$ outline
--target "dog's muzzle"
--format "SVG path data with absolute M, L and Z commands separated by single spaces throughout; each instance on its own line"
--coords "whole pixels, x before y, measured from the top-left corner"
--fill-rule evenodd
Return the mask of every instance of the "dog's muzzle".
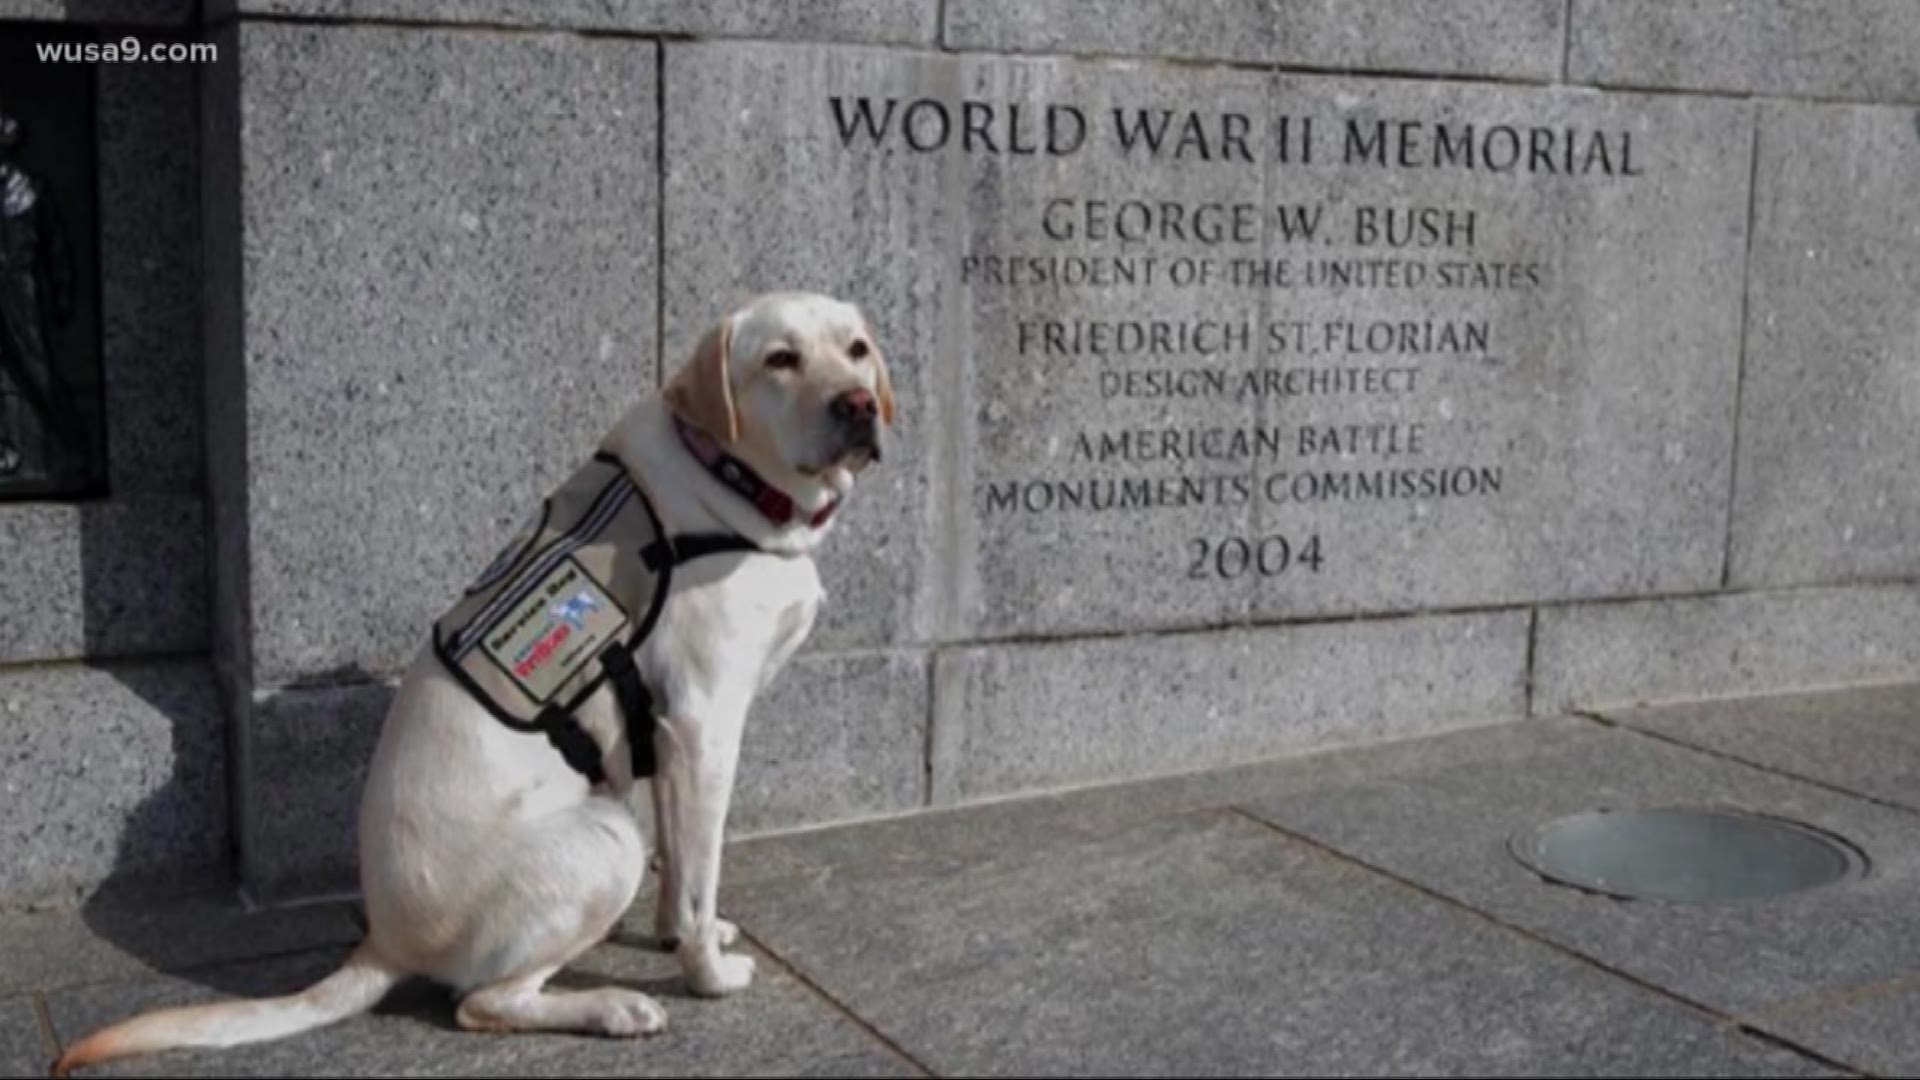
M 878 403 L 873 394 L 865 389 L 854 389 L 835 397 L 829 407 L 829 413 L 847 451 L 864 451 L 872 461 L 880 461 L 882 454 L 878 415 Z

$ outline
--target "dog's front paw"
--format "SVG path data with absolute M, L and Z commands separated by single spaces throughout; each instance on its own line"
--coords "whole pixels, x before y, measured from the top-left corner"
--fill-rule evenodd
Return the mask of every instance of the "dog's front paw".
M 707 997 L 720 997 L 744 990 L 751 984 L 756 968 L 755 961 L 748 955 L 715 952 L 708 958 L 695 958 L 686 964 L 690 987 L 695 994 Z

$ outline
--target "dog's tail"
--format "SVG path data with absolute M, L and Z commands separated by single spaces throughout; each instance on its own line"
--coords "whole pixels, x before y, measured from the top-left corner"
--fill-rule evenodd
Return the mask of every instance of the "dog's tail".
M 225 1002 L 149 1012 L 91 1034 L 68 1049 L 51 1068 L 52 1077 L 66 1077 L 71 1070 L 137 1054 L 189 1047 L 226 1047 L 281 1038 L 344 1020 L 374 1006 L 408 974 L 385 961 L 365 942 L 335 972 L 301 992 L 277 998 Z

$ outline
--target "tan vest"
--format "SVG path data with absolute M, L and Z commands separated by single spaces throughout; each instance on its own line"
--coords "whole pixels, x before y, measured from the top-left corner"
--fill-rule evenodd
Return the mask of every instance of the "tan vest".
M 506 547 L 434 626 L 435 650 L 462 684 L 500 720 L 518 728 L 536 731 L 553 712 L 572 713 L 608 678 L 607 654 L 632 651 L 651 630 L 668 595 L 673 559 L 651 501 L 617 457 L 603 451 L 588 459 L 543 502 L 537 521 Z
M 654 700 L 635 667 L 634 652 L 658 622 L 677 565 L 708 554 L 759 550 L 751 541 L 729 532 L 668 537 L 648 495 L 617 456 L 603 449 L 587 460 L 542 503 L 537 519 L 505 548 L 432 627 L 435 652 L 455 678 L 497 719 L 520 731 L 543 733 L 571 766 L 597 784 L 605 776 L 600 748 L 578 723 L 577 711 L 589 696 L 610 680 L 626 722 L 635 778 L 654 773 Z M 714 451 L 700 459 L 749 499 L 758 481 L 725 453 Z

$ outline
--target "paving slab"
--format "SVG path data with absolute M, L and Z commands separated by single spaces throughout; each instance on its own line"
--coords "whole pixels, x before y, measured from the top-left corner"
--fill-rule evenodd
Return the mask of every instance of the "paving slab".
M 50 1059 L 50 1050 L 41 1031 L 31 1001 L 23 999 L 0 1003 L 0 1075 L 12 1077 L 44 1076 Z
M 1625 731 L 1572 721 L 1543 721 L 1491 735 L 1532 749 L 1503 768 L 1454 764 L 1331 789 L 1282 796 L 1252 805 L 1250 812 L 1279 826 L 1713 1009 L 1745 1016 L 1799 998 L 1920 972 L 1920 833 L 1911 814 Z M 1617 901 L 1546 883 L 1508 853 L 1511 839 L 1566 814 L 1592 809 L 1677 805 L 1729 808 L 1785 818 L 1841 835 L 1865 853 L 1871 867 L 1859 878 L 1770 900 L 1695 904 Z
M 847 866 L 875 860 L 889 865 L 897 858 L 929 872 L 942 866 L 963 867 L 1006 850 L 1037 850 L 1038 844 L 1068 846 L 1108 834 L 1119 828 L 1177 814 L 1230 807 L 1280 794 L 1422 772 L 1442 764 L 1479 763 L 1494 769 L 1509 767 L 1529 750 L 1523 740 L 1500 736 L 1499 729 L 1478 728 L 1378 744 L 1359 750 L 1324 751 L 1237 766 L 949 806 L 927 812 L 852 825 L 746 839 L 729 847 L 720 899 L 723 913 L 736 891 L 775 887 L 795 879 L 837 875 Z M 641 933 L 651 926 L 651 908 L 638 901 L 628 916 L 628 932 Z M 641 891 L 652 888 L 650 876 Z
M 1768 1011 L 1764 1016 L 1767 1028 L 1804 1044 L 1818 1045 L 1876 1075 L 1903 1076 L 1920 1075 L 1920 1026 L 1913 1022 L 1920 1013 L 1920 981 L 1902 980 Z
M 228 894 L 205 894 L 144 903 L 133 900 L 88 906 L 79 911 L 14 912 L 0 918 L 0 995 L 146 976 L 156 971 L 177 972 L 253 958 L 352 943 L 362 935 L 347 904 L 324 904 L 249 912 Z
M 672 956 L 612 945 L 595 950 L 555 982 L 571 989 L 619 984 L 655 995 L 669 1012 L 669 1028 L 654 1038 L 632 1041 L 554 1034 L 482 1035 L 456 1029 L 451 996 L 424 981 L 401 987 L 373 1013 L 288 1039 L 219 1051 L 184 1051 L 113 1063 L 90 1075 L 165 1076 L 417 1076 L 612 1075 L 639 1076 L 914 1075 L 911 1069 L 801 983 L 761 957 L 759 976 L 748 994 L 718 1002 L 690 998 Z M 232 995 L 256 996 L 296 991 L 330 971 L 346 954 L 340 950 L 251 963 L 198 973 L 190 979 L 170 978 L 60 992 L 46 999 L 56 1032 L 67 1041 L 138 1010 Z
M 1854 793 L 1920 811 L 1920 683 L 1751 698 L 1718 700 L 1603 712 L 1610 720 L 1777 771 L 1828 784 Z
M 1061 799 L 1019 826 L 1020 808 L 998 808 L 999 828 L 964 829 L 982 813 L 957 814 L 927 830 L 890 825 L 811 834 L 751 846 L 724 905 L 773 950 L 937 1075 L 1456 1074 L 1813 1074 L 1818 1065 L 1740 1034 L 1711 1018 L 1299 843 L 1231 810 L 1099 822 L 1067 812 Z

